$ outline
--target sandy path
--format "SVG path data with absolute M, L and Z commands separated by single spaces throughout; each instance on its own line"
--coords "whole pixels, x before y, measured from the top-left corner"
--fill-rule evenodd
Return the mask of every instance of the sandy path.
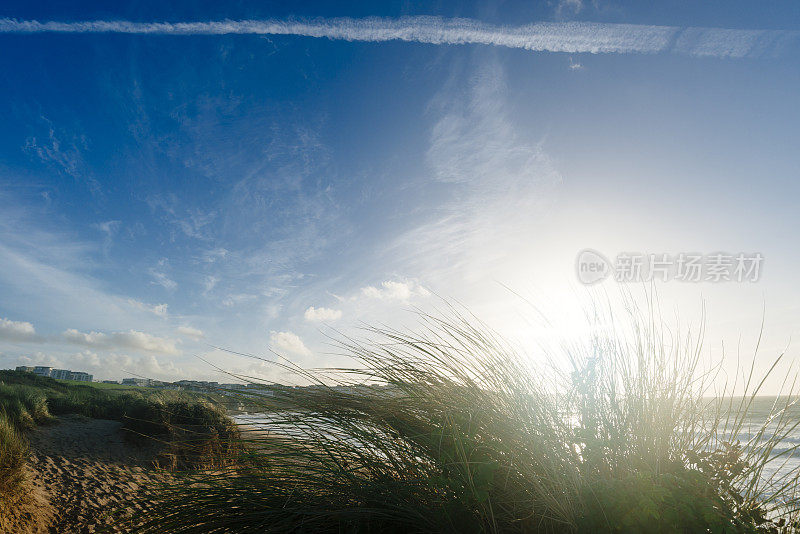
M 35 487 L 34 494 L 39 499 L 38 512 L 45 517 L 51 533 L 68 533 L 106 531 L 118 532 L 128 530 L 132 524 L 130 518 L 141 512 L 146 512 L 146 505 L 140 501 L 149 494 L 148 486 L 168 479 L 170 475 L 154 467 L 153 461 L 158 450 L 157 445 L 134 446 L 125 438 L 119 422 L 93 419 L 75 415 L 60 417 L 58 424 L 39 427 L 28 434 L 32 452 L 31 465 L 31 479 Z

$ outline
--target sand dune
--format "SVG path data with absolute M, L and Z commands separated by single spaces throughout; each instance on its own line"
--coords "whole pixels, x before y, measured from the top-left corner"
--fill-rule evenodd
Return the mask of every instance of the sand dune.
M 138 517 L 147 512 L 147 497 L 157 483 L 169 480 L 171 475 L 153 464 L 159 449 L 157 444 L 134 445 L 126 439 L 119 422 L 86 418 L 82 416 L 71 415 L 59 418 L 58 424 L 39 427 L 28 434 L 31 447 L 30 477 L 34 487 L 28 505 L 19 510 L 14 532 L 35 532 L 70 533 L 104 531 L 119 532 L 134 528 Z

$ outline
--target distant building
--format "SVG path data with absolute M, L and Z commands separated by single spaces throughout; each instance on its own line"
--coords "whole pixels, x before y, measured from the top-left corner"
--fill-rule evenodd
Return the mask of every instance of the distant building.
M 15 370 L 25 372 L 30 372 L 38 376 L 47 377 L 62 380 L 68 380 L 86 382 L 93 382 L 93 375 L 83 372 L 76 372 L 65 369 L 53 369 L 47 366 L 37 366 L 33 367 L 27 366 L 18 366 Z
M 47 366 L 36 366 L 33 371 L 35 375 L 46 377 L 50 377 L 52 372 L 52 371 L 51 367 Z
M 119 384 L 119 381 L 113 380 L 103 380 L 102 383 L 111 384 Z
M 69 372 L 70 374 L 69 380 L 85 382 L 92 382 L 93 378 L 93 375 L 83 372 Z
M 156 382 L 150 387 L 154 387 L 162 389 L 174 390 L 178 390 L 182 389 L 178 385 L 168 382 Z
M 155 388 L 166 389 L 170 389 L 175 390 L 180 389 L 180 387 L 170 382 L 166 382 L 158 380 L 151 379 L 150 382 L 149 387 Z
M 245 390 L 247 386 L 246 384 L 232 383 L 225 383 L 219 385 L 219 388 L 223 390 Z
M 139 386 L 145 387 L 150 386 L 150 379 L 144 378 L 125 378 L 121 381 L 123 385 Z
M 181 380 L 174 383 L 174 384 L 182 389 L 193 391 L 201 391 L 216 390 L 220 388 L 220 384 L 215 381 L 207 381 L 185 380 Z
M 64 369 L 53 369 L 49 376 L 55 379 L 67 380 L 71 380 L 72 371 Z

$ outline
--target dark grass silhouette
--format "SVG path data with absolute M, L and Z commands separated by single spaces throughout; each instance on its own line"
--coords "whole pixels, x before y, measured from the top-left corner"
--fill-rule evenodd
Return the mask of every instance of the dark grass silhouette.
M 734 397 L 733 383 L 715 390 L 719 373 L 702 369 L 701 336 L 671 334 L 653 311 L 628 307 L 624 322 L 608 315 L 599 321 L 606 326 L 583 345 L 567 348 L 569 366 L 535 364 L 521 356 L 479 322 L 454 313 L 444 318 L 422 315 L 424 330 L 419 335 L 387 329 L 369 329 L 371 342 L 342 341 L 341 347 L 360 364 L 352 369 L 301 370 L 280 362 L 317 384 L 307 388 L 267 387 L 247 400 L 270 421 L 243 433 L 244 458 L 227 469 L 201 473 L 169 489 L 154 510 L 148 532 L 793 532 L 797 506 L 797 469 L 765 479 L 765 469 L 796 453 L 795 446 L 776 456 L 775 447 L 799 420 L 788 416 L 794 403 L 791 384 L 772 403 L 756 431 L 745 423 L 764 382 L 745 372 Z

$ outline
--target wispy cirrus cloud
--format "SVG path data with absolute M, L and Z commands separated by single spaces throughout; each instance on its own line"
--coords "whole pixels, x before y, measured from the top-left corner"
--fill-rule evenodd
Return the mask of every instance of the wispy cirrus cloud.
M 169 267 L 169 262 L 165 257 L 158 261 L 158 267 L 148 269 L 148 272 L 153 279 L 152 284 L 161 286 L 170 291 L 175 289 L 178 285 L 164 270 Z
M 37 133 L 26 138 L 23 151 L 56 170 L 84 183 L 94 195 L 101 192 L 100 183 L 93 177 L 84 159 L 84 153 L 90 149 L 88 137 L 79 132 L 67 132 L 57 128 L 51 120 L 44 116 L 40 116 L 34 128 Z M 0 28 L 4 22 L 0 20 Z
M 199 329 L 189 326 L 181 326 L 177 328 L 177 332 L 182 335 L 187 336 L 191 338 L 197 339 L 201 339 L 206 336 L 203 331 Z
M 436 181 L 447 186 L 448 196 L 437 203 L 436 210 L 430 210 L 433 216 L 389 241 L 383 255 L 389 259 L 403 258 L 397 271 L 413 273 L 438 293 L 454 294 L 464 281 L 482 273 L 494 272 L 513 263 L 507 250 L 521 251 L 513 258 L 522 257 L 530 249 L 537 221 L 545 214 L 556 196 L 562 182 L 561 174 L 545 150 L 543 138 L 536 138 L 514 118 L 508 96 L 505 70 L 495 54 L 487 54 L 488 60 L 480 58 L 474 68 L 463 71 L 459 67 L 428 107 L 437 119 L 432 125 L 425 162 Z
M 167 317 L 168 313 L 168 304 L 164 303 L 155 305 L 150 305 L 134 299 L 128 299 L 128 303 L 133 307 L 140 310 L 146 311 L 160 317 Z
M 572 15 L 580 13 L 584 7 L 583 0 L 559 0 L 555 8 L 555 12 L 558 17 L 562 17 L 566 15 Z
M 437 17 L 415 16 L 395 19 L 385 18 L 343 18 L 300 20 L 236 20 L 181 22 L 135 22 L 120 20 L 102 20 L 70 22 L 0 19 L 0 33 L 110 33 L 160 35 L 219 35 L 228 34 L 287 35 L 369 42 L 402 41 L 442 45 L 479 44 L 537 51 L 579 53 L 649 53 L 670 52 L 699 56 L 724 57 L 751 57 L 777 54 L 797 40 L 800 32 L 785 30 L 755 30 L 577 22 L 542 22 L 518 26 L 494 25 L 471 19 L 448 19 Z

